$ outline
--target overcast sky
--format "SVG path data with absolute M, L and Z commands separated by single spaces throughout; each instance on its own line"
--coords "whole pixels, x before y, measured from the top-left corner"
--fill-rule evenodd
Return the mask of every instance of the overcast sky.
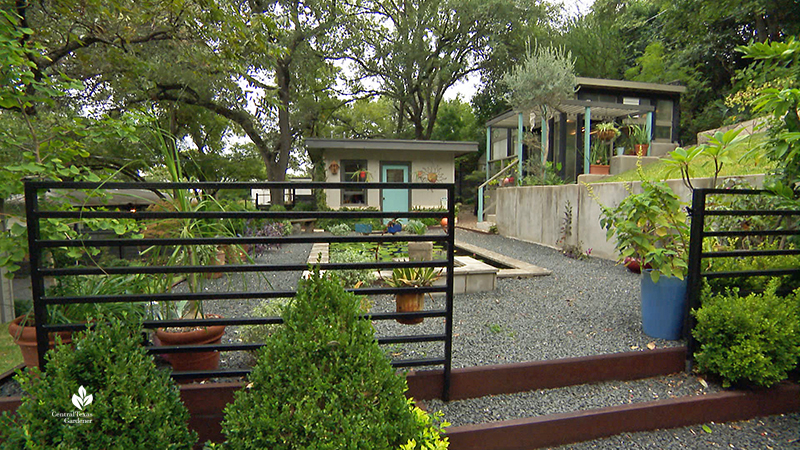
M 459 96 L 462 101 L 469 102 L 472 98 L 476 91 L 479 79 L 478 74 L 473 73 L 471 77 L 466 80 L 456 84 L 447 91 L 445 95 L 445 99 L 453 99 Z M 586 14 L 593 3 L 594 0 L 563 0 L 564 6 L 569 13 L 574 15 L 581 14 Z

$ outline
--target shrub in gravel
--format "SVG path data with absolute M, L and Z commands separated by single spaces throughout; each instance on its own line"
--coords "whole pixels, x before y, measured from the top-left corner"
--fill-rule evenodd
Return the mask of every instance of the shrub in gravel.
M 223 448 L 236 449 L 369 449 L 374 450 L 406 448 L 441 448 L 442 440 L 432 437 L 431 424 L 421 425 L 403 394 L 406 388 L 405 379 L 397 374 L 376 343 L 371 322 L 360 318 L 360 298 L 345 291 L 338 280 L 328 274 L 322 275 L 316 269 L 309 278 L 301 281 L 297 295 L 284 312 L 285 325 L 272 336 L 260 352 L 257 364 L 250 376 L 248 387 L 236 393 L 234 402 L 226 408 L 222 428 L 227 440 Z
M 178 390 L 166 372 L 157 370 L 152 358 L 142 345 L 141 327 L 110 317 L 98 319 L 92 329 L 77 334 L 73 342 L 75 346 L 59 346 L 48 353 L 47 373 L 31 369 L 17 376 L 25 394 L 15 417 L 4 416 L 0 429 L 0 442 L 4 442 L 4 449 L 52 449 L 56 448 L 107 449 L 114 448 L 191 449 L 197 440 L 196 434 L 187 427 L 189 415 L 181 401 Z
M 376 278 L 374 269 L 347 269 L 345 270 L 336 270 L 332 273 L 340 279 L 346 288 L 350 288 L 362 285 L 367 285 L 373 282 Z M 331 263 L 356 263 L 368 261 L 369 259 L 357 249 L 347 247 L 330 253 L 329 257 Z
M 242 333 L 242 338 L 243 342 L 252 343 L 262 343 L 267 341 L 273 333 L 274 333 L 282 326 L 278 324 L 265 324 L 263 325 L 255 325 L 244 327 Z M 252 317 L 271 317 L 282 316 L 284 308 L 289 301 L 289 298 L 275 298 L 263 301 L 253 309 L 250 315 Z
M 800 319 L 798 312 L 800 301 L 800 289 L 785 297 L 774 294 L 781 281 L 773 279 L 763 293 L 754 293 L 744 297 L 738 296 L 738 289 L 731 289 L 722 294 L 713 295 L 706 284 L 702 297 L 703 306 L 693 312 L 698 322 L 693 332 L 700 344 L 700 349 L 695 355 L 698 371 L 720 375 L 723 380 L 723 386 L 728 387 L 734 384 L 752 384 L 760 386 L 770 386 L 786 378 L 789 371 L 796 367 L 800 356 Z
M 340 223 L 329 226 L 326 230 L 335 236 L 346 236 L 352 232 L 352 228 L 348 224 L 344 223 Z

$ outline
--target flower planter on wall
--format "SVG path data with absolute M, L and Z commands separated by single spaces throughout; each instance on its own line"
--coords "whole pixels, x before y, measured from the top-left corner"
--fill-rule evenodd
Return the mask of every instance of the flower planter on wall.
M 610 165 L 592 164 L 590 166 L 590 174 L 597 174 L 608 175 L 610 172 Z
M 653 282 L 648 269 L 642 273 L 641 284 L 641 303 L 643 331 L 649 336 L 669 340 L 679 340 L 682 336 L 682 331 L 686 306 L 686 298 L 687 282 L 678 278 L 661 276 L 657 284 Z

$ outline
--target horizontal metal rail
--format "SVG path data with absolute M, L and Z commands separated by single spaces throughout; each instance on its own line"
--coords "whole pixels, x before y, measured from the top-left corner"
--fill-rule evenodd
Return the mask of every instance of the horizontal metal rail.
M 141 275 L 226 273 L 231 275 L 252 273 L 303 272 L 309 269 L 309 264 L 264 264 L 192 265 L 180 266 L 150 265 L 118 267 L 99 267 L 92 261 L 78 261 L 78 265 L 63 267 L 46 267 L 42 263 L 44 250 L 71 248 L 122 248 L 169 250 L 176 246 L 220 246 L 337 243 L 372 243 L 376 245 L 406 242 L 432 242 L 443 246 L 447 258 L 431 261 L 371 261 L 360 263 L 322 263 L 314 266 L 328 271 L 360 269 L 392 270 L 397 268 L 428 267 L 443 270 L 444 285 L 424 287 L 370 287 L 347 290 L 358 295 L 392 295 L 402 293 L 445 294 L 445 308 L 410 312 L 384 312 L 364 313 L 360 318 L 375 321 L 424 318 L 444 319 L 444 333 L 375 337 L 379 345 L 444 342 L 443 358 L 427 358 L 392 361 L 393 366 L 399 368 L 420 366 L 443 365 L 445 369 L 444 398 L 448 398 L 452 348 L 452 323 L 454 252 L 454 184 L 406 183 L 315 182 L 245 183 L 102 183 L 35 181 L 26 183 L 25 192 L 31 259 L 31 276 L 41 364 L 45 367 L 46 336 L 51 332 L 83 330 L 92 325 L 83 323 L 53 324 L 47 322 L 49 305 L 104 304 L 126 302 L 148 305 L 152 302 L 172 302 L 186 300 L 252 300 L 296 296 L 295 290 L 212 292 L 176 292 L 83 296 L 49 296 L 45 294 L 44 277 L 102 277 L 112 275 Z M 93 205 L 89 207 L 76 202 L 73 210 L 40 209 L 40 199 L 67 198 L 76 192 L 100 198 L 117 190 L 138 190 L 154 192 L 161 199 L 169 201 L 176 190 L 192 190 L 192 194 L 227 189 L 298 189 L 373 189 L 440 190 L 447 194 L 447 208 L 443 211 L 434 209 L 397 212 L 373 210 L 321 211 L 152 211 L 139 209 L 119 210 Z M 331 219 L 394 219 L 398 218 L 448 218 L 448 224 L 441 231 L 424 235 L 377 233 L 343 236 L 320 233 L 285 236 L 247 236 L 168 238 L 117 236 L 88 237 L 94 232 L 81 224 L 84 220 L 113 219 L 160 223 L 164 220 L 186 220 L 224 224 L 226 220 L 296 220 L 311 221 Z M 282 317 L 234 317 L 192 319 L 148 320 L 143 323 L 145 329 L 183 327 L 281 325 Z M 254 351 L 264 345 L 260 343 L 227 343 L 184 346 L 168 346 L 148 347 L 148 353 L 167 354 L 206 351 Z M 70 220 L 78 232 L 79 239 L 42 238 L 40 220 Z M 172 372 L 175 379 L 190 379 L 216 377 L 241 377 L 250 373 L 248 368 L 208 371 Z
M 707 237 L 796 236 L 800 234 L 800 229 L 734 230 L 706 230 L 706 217 L 740 217 L 763 216 L 794 217 L 800 216 L 800 210 L 722 210 L 708 209 L 707 201 L 709 196 L 727 195 L 744 196 L 770 195 L 770 191 L 750 189 L 695 189 L 693 192 L 692 205 L 689 210 L 691 219 L 690 238 L 688 253 L 687 304 L 685 315 L 684 335 L 687 340 L 687 370 L 691 370 L 697 343 L 692 332 L 697 320 L 689 312 L 698 309 L 701 305 L 702 280 L 707 279 L 717 279 L 747 277 L 770 277 L 800 274 L 800 267 L 759 270 L 733 271 L 704 271 L 703 260 L 711 258 L 737 258 L 767 256 L 787 256 L 800 254 L 800 249 L 736 250 L 703 251 L 703 242 Z
M 743 231 L 707 231 L 703 233 L 703 238 L 712 237 L 738 237 L 761 236 L 785 236 L 800 235 L 800 230 L 751 230 Z
M 39 245 L 44 248 L 75 247 L 139 247 L 189 245 L 227 245 L 260 244 L 266 245 L 296 243 L 316 243 L 321 242 L 319 237 L 311 236 L 287 236 L 285 237 L 236 237 L 204 238 L 173 238 L 155 239 L 151 238 L 133 239 L 87 239 L 65 240 L 38 240 Z M 413 235 L 372 234 L 357 236 L 325 236 L 325 243 L 360 243 L 430 242 L 447 242 L 447 234 Z
M 734 257 L 738 258 L 752 256 L 776 256 L 795 255 L 800 254 L 800 249 L 786 249 L 782 250 L 740 250 L 728 251 L 706 252 L 701 253 L 701 258 L 713 258 Z
M 113 303 L 129 302 L 136 303 L 148 303 L 156 301 L 209 300 L 257 299 L 295 297 L 296 291 L 268 291 L 266 292 L 199 292 L 195 293 L 189 292 L 181 293 L 155 294 L 108 295 L 98 296 L 76 297 L 42 297 L 42 301 L 52 304 Z M 360 295 L 385 295 L 403 293 L 446 293 L 446 286 L 431 286 L 426 287 L 370 288 L 348 289 L 345 290 Z
M 39 270 L 42 275 L 47 276 L 107 275 L 132 274 L 173 274 L 196 273 L 249 273 L 297 271 L 301 272 L 309 268 L 309 264 L 296 264 L 276 265 L 255 264 L 251 265 L 231 265 L 213 266 L 203 265 L 169 266 L 144 266 L 110 267 L 44 268 Z M 383 269 L 425 267 L 446 267 L 448 260 L 433 260 L 431 261 L 397 262 L 334 263 L 313 264 L 317 267 L 324 270 L 370 269 L 368 268 Z

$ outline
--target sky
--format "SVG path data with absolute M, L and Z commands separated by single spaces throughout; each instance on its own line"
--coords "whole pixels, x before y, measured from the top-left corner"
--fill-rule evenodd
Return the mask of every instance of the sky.
M 470 77 L 456 84 L 445 92 L 445 99 L 450 100 L 458 97 L 465 102 L 469 102 L 477 91 L 477 87 L 479 80 L 479 74 L 473 73 Z M 574 15 L 581 14 L 586 14 L 589 10 L 594 0 L 562 0 L 567 11 Z

